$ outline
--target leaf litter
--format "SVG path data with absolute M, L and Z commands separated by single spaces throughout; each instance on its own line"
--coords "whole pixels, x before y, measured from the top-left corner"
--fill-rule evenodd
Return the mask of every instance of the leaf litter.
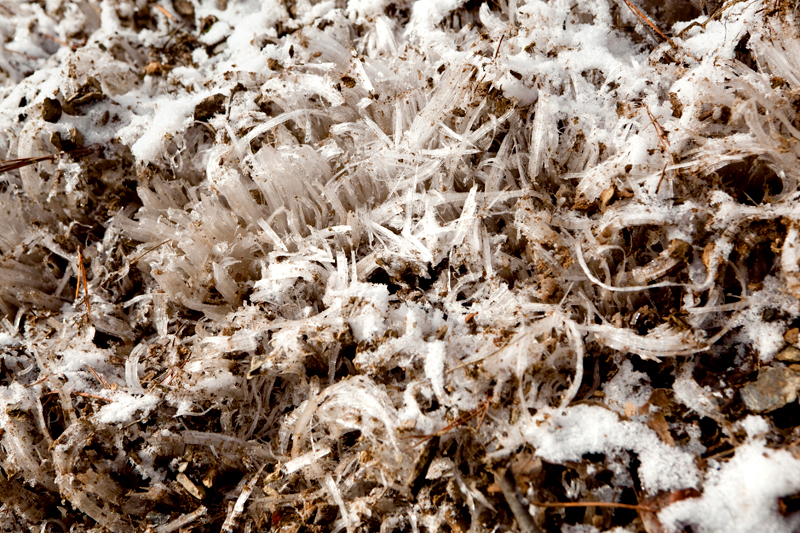
M 800 458 L 797 399 L 800 388 L 800 201 L 800 38 L 797 8 L 787 0 L 688 2 L 536 0 L 483 3 L 467 2 L 136 0 L 17 2 L 1 2 L 0 109 L 0 254 L 0 512 L 3 531 L 471 531 L 796 531 L 800 526 Z

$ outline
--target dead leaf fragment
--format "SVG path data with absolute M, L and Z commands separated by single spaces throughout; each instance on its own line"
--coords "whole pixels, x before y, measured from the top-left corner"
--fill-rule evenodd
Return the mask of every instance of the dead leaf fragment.
M 615 188 L 613 185 L 603 191 L 600 196 L 601 205 L 604 207 L 608 205 L 612 199 L 615 193 Z
M 647 426 L 654 430 L 658 436 L 662 441 L 670 446 L 675 446 L 675 442 L 669 430 L 669 425 L 662 413 L 654 413 L 647 421 Z
M 195 485 L 184 473 L 178 473 L 176 477 L 176 481 L 190 494 L 197 499 L 203 499 L 205 496 L 205 490 L 200 486 Z
M 787 330 L 784 334 L 784 340 L 789 344 L 793 345 L 797 344 L 800 339 L 800 328 L 795 327 Z

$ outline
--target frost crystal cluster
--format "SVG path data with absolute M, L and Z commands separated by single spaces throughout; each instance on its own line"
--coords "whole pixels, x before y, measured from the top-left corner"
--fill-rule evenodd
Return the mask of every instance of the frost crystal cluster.
M 476 532 L 504 531 L 791 532 L 800 529 L 800 17 L 793 0 L 414 0 L 0 0 L 0 523 L 4 531 L 135 532 L 219 531 Z

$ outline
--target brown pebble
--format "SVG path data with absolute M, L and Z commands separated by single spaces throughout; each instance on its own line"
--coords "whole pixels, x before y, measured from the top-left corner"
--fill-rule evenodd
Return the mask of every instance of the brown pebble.
M 190 17 L 194 16 L 195 11 L 194 6 L 189 0 L 173 0 L 173 6 L 179 15 L 186 17 Z
M 196 108 L 194 114 L 194 119 L 200 121 L 206 121 L 214 115 L 223 111 L 226 98 L 223 94 L 215 94 L 204 99 Z
M 787 346 L 777 353 L 775 357 L 778 360 L 791 363 L 800 363 L 800 349 L 793 346 Z
M 740 394 L 747 408 L 756 413 L 774 411 L 796 400 L 800 385 L 800 375 L 783 365 L 778 365 L 762 368 L 756 381 L 748 383 L 741 389 Z
M 59 100 L 51 98 L 45 98 L 42 107 L 42 119 L 47 122 L 54 123 L 58 122 L 62 115 L 62 107 Z
M 63 111 L 69 115 L 78 116 L 83 115 L 82 107 L 103 100 L 104 96 L 102 90 L 101 84 L 95 78 L 89 77 L 84 85 L 81 86 L 73 95 L 66 99 L 62 107 Z
M 162 66 L 159 62 L 153 61 L 146 65 L 144 70 L 146 75 L 160 75 L 162 72 Z
M 84 143 L 84 136 L 75 128 L 71 128 L 68 136 L 63 136 L 58 132 L 53 132 L 50 137 L 50 142 L 58 151 L 69 152 L 83 147 Z

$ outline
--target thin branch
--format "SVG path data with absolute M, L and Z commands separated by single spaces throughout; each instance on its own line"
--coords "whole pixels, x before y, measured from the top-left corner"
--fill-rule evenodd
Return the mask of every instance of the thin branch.
M 705 30 L 708 23 L 720 18 L 724 12 L 733 6 L 744 1 L 745 0 L 729 0 L 721 5 L 710 15 L 709 15 L 703 23 L 693 22 L 677 34 L 677 38 L 682 38 L 687 31 L 696 26 L 700 26 Z
M 493 61 L 494 60 L 497 58 L 504 39 L 505 38 L 505 34 L 503 34 L 500 39 L 499 41 L 493 57 Z
M 89 393 L 76 391 L 72 391 L 74 395 L 100 400 L 107 402 L 112 403 L 115 401 L 98 395 L 97 395 Z
M 653 115 L 646 104 L 643 105 L 655 129 L 661 143 L 666 153 L 668 145 L 670 146 L 669 140 L 666 138 L 666 134 L 664 129 Z
M 468 366 L 479 363 L 487 359 L 496 355 L 525 338 L 529 334 L 526 332 L 515 340 L 506 345 L 483 357 L 476 360 L 470 361 L 459 365 L 446 371 L 445 374 L 449 374 L 455 371 Z
M 483 402 L 475 409 L 463 415 L 442 429 L 432 434 L 420 435 L 414 435 L 403 437 L 401 439 L 418 439 L 422 442 L 429 439 L 439 436 L 441 436 L 447 432 L 459 426 L 464 425 L 471 420 L 479 415 L 483 415 L 479 424 L 478 427 L 482 424 L 489 406 L 491 399 L 491 397 Z
M 637 8 L 628 0 L 624 0 L 624 1 L 634 14 L 638 16 L 649 26 L 662 38 L 666 41 L 669 41 L 669 38 L 659 30 L 657 26 L 641 11 Z
M 74 51 L 78 50 L 80 47 L 85 45 L 87 41 L 85 38 L 84 41 L 80 46 L 70 44 L 55 37 L 51 35 L 47 34 L 42 34 L 44 37 L 49 39 L 58 44 L 69 48 Z
M 655 510 L 647 506 L 642 505 L 626 504 L 610 502 L 556 502 L 552 503 L 548 502 L 539 502 L 531 501 L 530 504 L 539 507 L 561 507 L 565 508 L 582 507 L 597 507 L 618 508 L 652 512 L 656 512 Z
M 112 387 L 95 369 L 88 365 L 85 365 L 95 377 L 103 386 L 103 387 L 107 389 L 111 389 Z
M 0 173 L 11 171 L 45 161 L 52 161 L 58 157 L 65 155 L 76 157 L 84 157 L 99 149 L 100 145 L 96 144 L 90 146 L 70 151 L 64 151 L 54 154 L 36 157 L 30 157 L 0 161 Z
M 90 320 L 91 318 L 91 310 L 89 298 L 88 285 L 86 277 L 82 253 L 79 249 L 79 262 L 80 272 L 83 283 L 85 299 L 87 310 L 87 319 Z M 77 288 L 80 289 L 80 279 Z
M 541 531 L 535 524 L 528 511 L 523 505 L 517 495 L 517 491 L 515 487 L 516 483 L 508 479 L 509 472 L 508 469 L 502 469 L 494 473 L 495 481 L 499 486 L 508 505 L 521 531 L 525 533 L 540 533 Z
M 174 19 L 173 15 L 168 12 L 164 7 L 156 3 L 155 7 L 171 20 L 175 20 Z
M 154 246 L 147 250 L 137 257 L 133 259 L 129 262 L 129 264 L 133 264 L 137 262 L 143 258 L 145 256 L 159 248 L 168 242 L 169 242 L 173 239 L 168 239 Z
M 33 383 L 31 383 L 27 385 L 24 386 L 24 388 L 29 388 L 39 384 L 45 381 L 46 381 L 49 376 L 47 375 L 45 375 Z

